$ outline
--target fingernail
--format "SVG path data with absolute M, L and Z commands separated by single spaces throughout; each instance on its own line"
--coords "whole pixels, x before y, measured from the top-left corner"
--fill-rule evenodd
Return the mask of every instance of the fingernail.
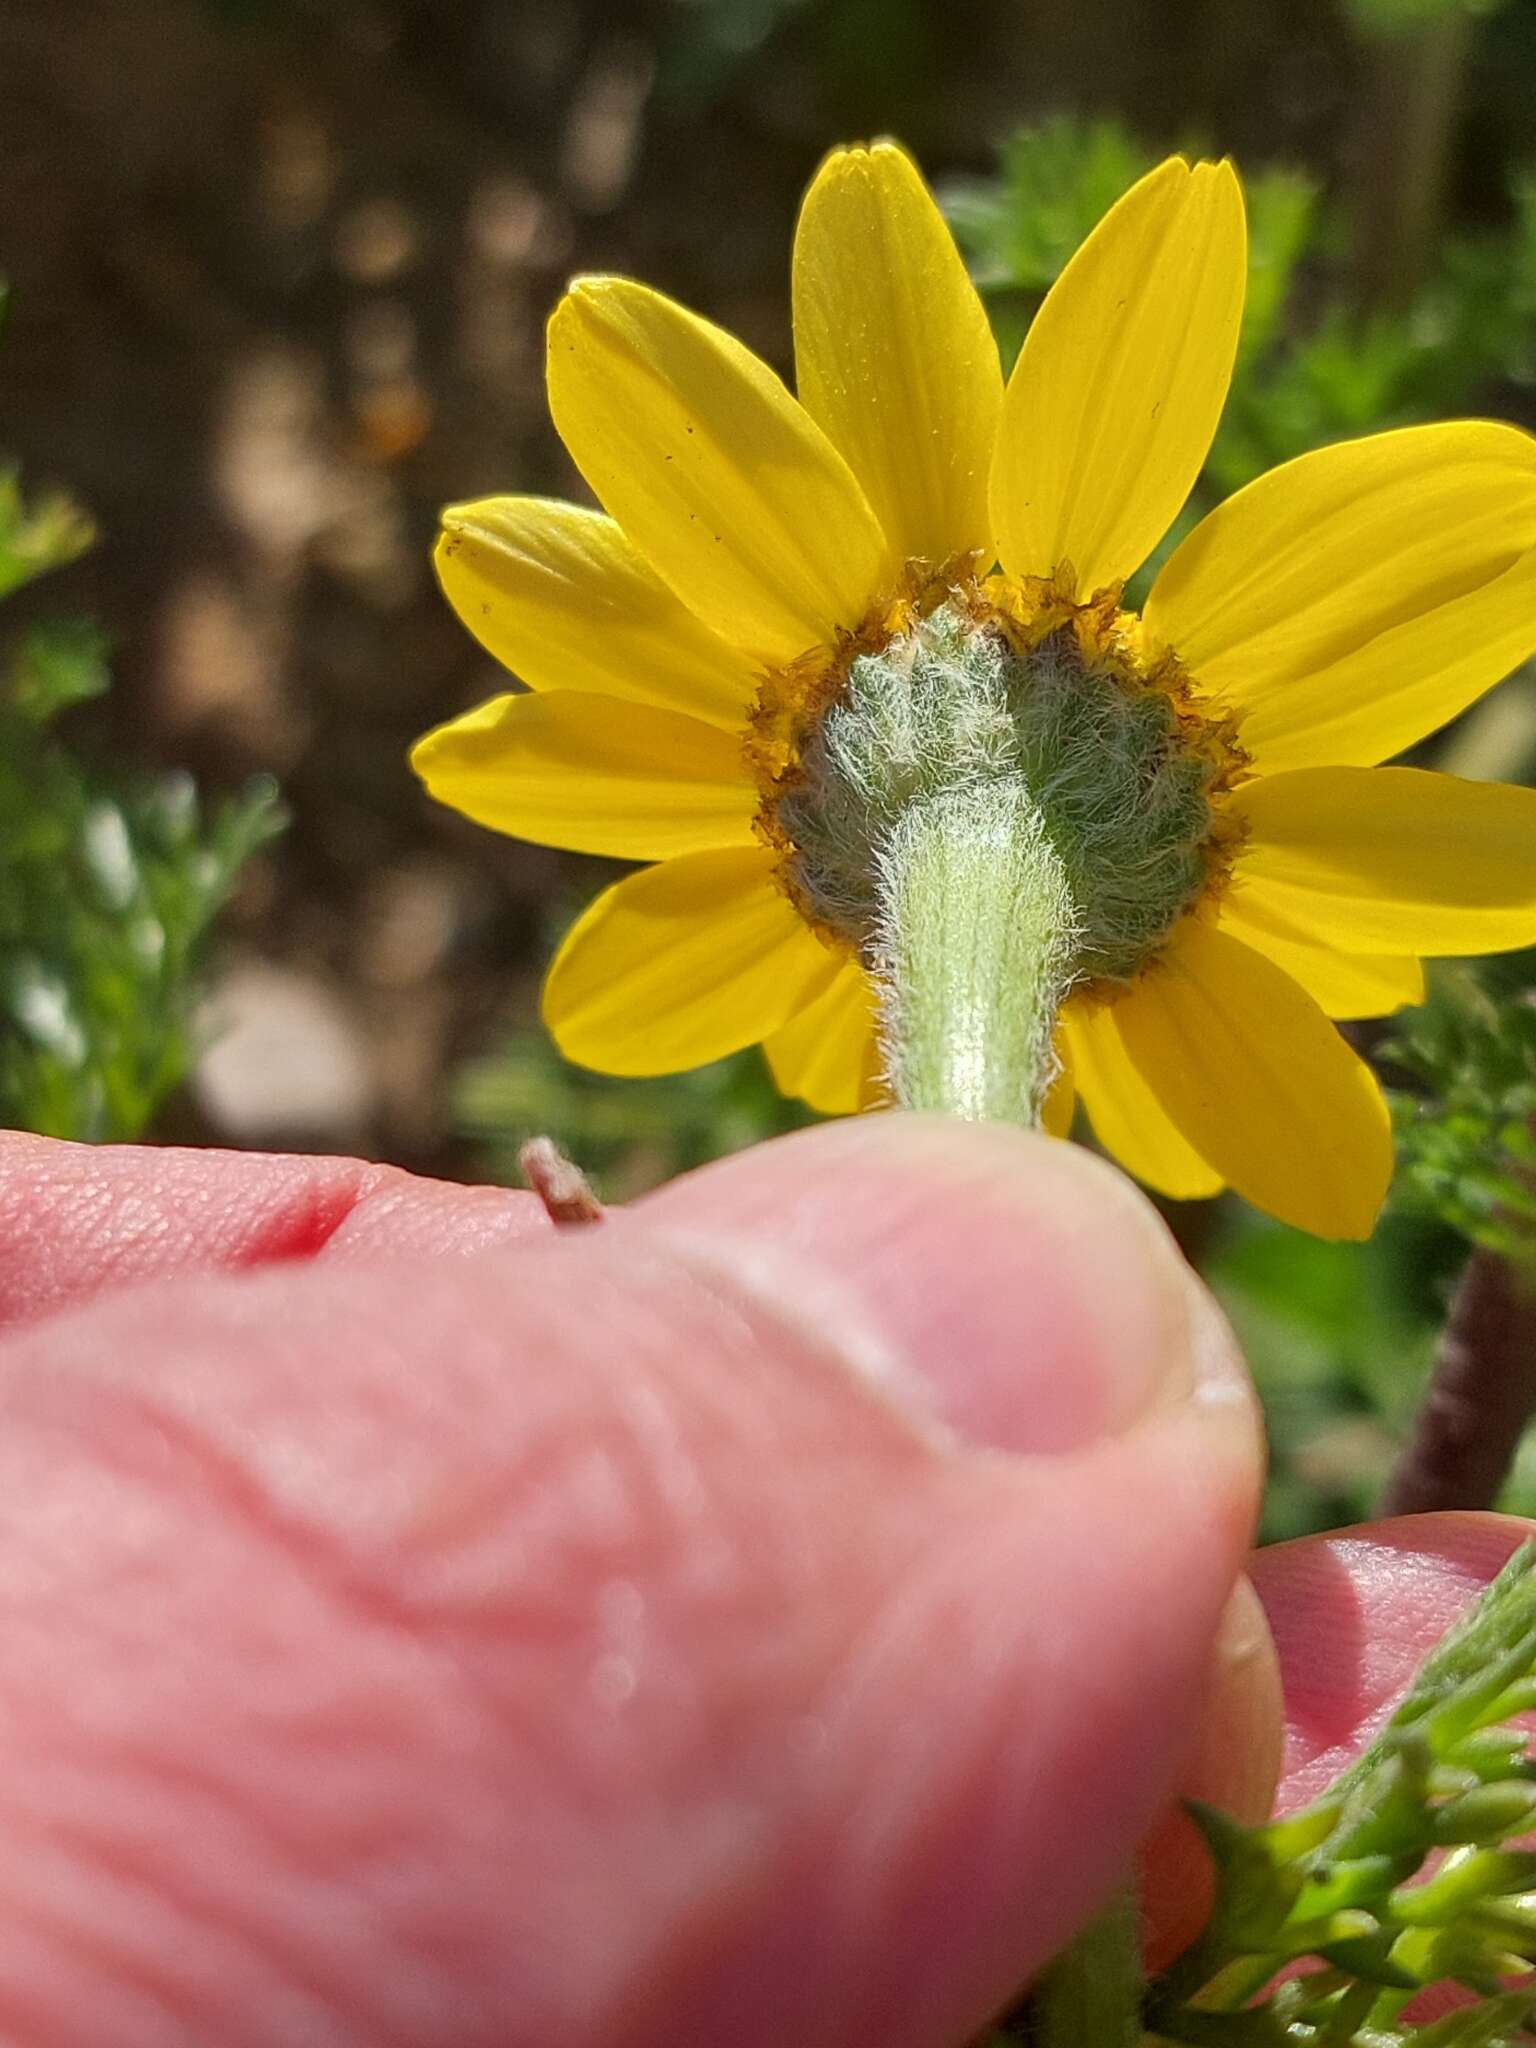
M 653 1227 L 708 1243 L 816 1323 L 821 1337 L 924 1413 L 972 1443 L 1015 1452 L 1065 1452 L 1129 1429 L 1151 1412 L 1178 1401 L 1220 1408 L 1247 1402 L 1246 1377 L 1221 1313 L 1192 1275 L 1154 1208 L 1121 1174 L 1083 1149 L 1003 1126 L 968 1126 L 948 1119 L 882 1114 L 818 1128 L 718 1163 L 652 1196 L 631 1213 Z

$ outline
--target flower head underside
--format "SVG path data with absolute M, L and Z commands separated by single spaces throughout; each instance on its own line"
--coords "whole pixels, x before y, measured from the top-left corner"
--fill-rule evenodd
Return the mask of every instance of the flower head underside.
M 1536 793 L 1380 765 L 1451 718 L 1536 648 L 1536 443 L 1489 421 L 1411 428 L 1317 451 L 1263 477 L 1204 517 L 1160 568 L 1140 616 L 1123 609 L 1123 587 L 1174 523 L 1203 465 L 1232 373 L 1247 269 L 1241 192 L 1231 166 L 1169 160 L 1113 207 L 1048 294 L 1006 384 L 985 315 L 938 210 L 906 154 L 885 143 L 831 155 L 811 185 L 797 231 L 792 275 L 798 398 L 734 339 L 646 287 L 616 279 L 579 280 L 550 321 L 549 386 L 555 422 L 604 511 L 527 498 L 489 499 L 448 512 L 437 559 L 444 590 L 469 628 L 528 685 L 427 735 L 414 759 L 432 793 L 487 824 L 548 843 L 652 863 L 603 893 L 569 933 L 546 982 L 545 1016 L 569 1057 L 617 1073 L 669 1072 L 762 1041 L 780 1086 L 833 1113 L 878 1100 L 871 878 L 882 831 L 914 787 L 1001 778 L 1028 792 L 1071 901 L 1072 940 L 1047 1122 L 1064 1129 L 1078 1100 L 1100 1142 L 1144 1181 L 1177 1197 L 1233 1186 L 1264 1209 L 1327 1236 L 1368 1231 L 1391 1173 L 1391 1133 L 1376 1081 L 1330 1020 L 1387 1013 L 1421 993 L 1420 958 L 1536 943 Z

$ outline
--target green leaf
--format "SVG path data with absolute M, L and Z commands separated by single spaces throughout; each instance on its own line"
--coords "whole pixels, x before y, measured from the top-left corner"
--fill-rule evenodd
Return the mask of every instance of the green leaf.
M 1504 995 L 1471 968 L 1437 967 L 1426 1006 L 1399 1018 L 1382 1057 L 1419 1084 L 1415 1093 L 1403 1088 L 1391 1094 L 1400 1160 L 1395 1206 L 1439 1218 L 1469 1241 L 1505 1256 L 1527 1273 L 1536 1272 L 1536 1190 L 1530 1173 L 1536 1148 L 1536 1010 L 1525 991 L 1520 961 L 1501 962 L 1501 974 L 1516 976 L 1515 992 Z
M 24 501 L 15 469 L 0 469 L 0 599 L 37 577 L 74 560 L 94 543 L 95 529 L 88 516 L 69 498 L 59 493 L 47 494 L 31 505 Z
M 1084 121 L 1065 114 L 1016 132 L 1003 146 L 997 180 L 956 183 L 942 194 L 946 214 L 983 290 L 1007 289 L 1043 294 L 1096 223 L 1151 164 L 1154 156 L 1117 120 Z
M 1466 1782 L 1485 1762 L 1512 1773 L 1525 1769 L 1526 1733 L 1498 1718 L 1524 1702 L 1536 1671 L 1536 1545 L 1515 1554 L 1466 1619 L 1437 1645 L 1383 1732 L 1312 1807 L 1283 1821 L 1252 1829 L 1204 1808 L 1192 1809 L 1211 1847 L 1216 1875 L 1215 1905 L 1201 1938 L 1149 1988 L 1144 2018 L 1154 2037 L 1210 2045 L 1282 2038 L 1293 2048 L 1419 2048 L 1425 2044 L 1501 2040 L 1523 2021 L 1533 1995 L 1504 1996 L 1504 1980 L 1536 1965 L 1536 1854 L 1513 1844 L 1531 1826 L 1532 1794 L 1528 1779 L 1514 1775 L 1481 1789 Z M 1429 2029 L 1401 2021 L 1399 2008 L 1411 1994 L 1447 1979 L 1478 1995 L 1481 2003 Z M 1310 1957 L 1327 1967 L 1275 1985 L 1278 1972 Z
M 92 622 L 77 618 L 38 622 L 29 627 L 12 651 L 6 670 L 6 696 L 12 708 L 32 724 L 43 725 L 70 705 L 101 695 L 109 685 L 106 636 Z

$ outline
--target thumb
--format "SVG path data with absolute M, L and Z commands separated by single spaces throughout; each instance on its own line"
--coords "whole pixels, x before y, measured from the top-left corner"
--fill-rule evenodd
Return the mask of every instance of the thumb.
M 468 1255 L 156 1280 L 13 1331 L 0 1352 L 0 1718 L 0 2038 L 64 2048 L 397 2043 L 454 2048 L 636 2048 L 730 2039 L 741 2048 L 954 2048 L 1069 1936 L 1121 1874 L 1176 1781 L 1252 1519 L 1259 1468 L 1253 1417 L 1227 1341 L 1148 1206 L 1100 1162 L 1044 1139 L 889 1116 L 811 1132 L 711 1168 L 592 1230 Z

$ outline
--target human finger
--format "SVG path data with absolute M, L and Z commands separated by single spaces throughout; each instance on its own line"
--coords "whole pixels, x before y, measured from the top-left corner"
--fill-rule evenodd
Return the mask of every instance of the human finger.
M 1176 1254 L 1101 1165 L 1045 1140 L 887 1119 L 798 1138 L 711 1170 L 699 1214 L 682 1194 L 595 1229 L 471 1256 L 176 1279 L 105 1294 L 0 1343 L 0 1913 L 0 2033 L 57 2047 L 386 2043 L 648 2048 L 680 2039 L 819 2048 L 949 2048 L 1057 1947 L 1110 1887 L 1173 1785 L 1253 1514 L 1258 1466 L 1251 1410 L 1228 1353 L 1195 1336 Z M 955 1335 L 1007 1331 L 1024 1386 L 1037 1330 L 1093 1391 L 1051 1410 L 1040 1447 L 1020 1446 L 984 1354 L 971 1381 L 952 1370 Z M 900 1292 L 886 1263 L 839 1242 L 827 1218 L 887 1202 L 923 1288 Z M 769 1244 L 750 1226 L 768 1180 L 789 1207 L 845 1188 L 816 1227 Z

